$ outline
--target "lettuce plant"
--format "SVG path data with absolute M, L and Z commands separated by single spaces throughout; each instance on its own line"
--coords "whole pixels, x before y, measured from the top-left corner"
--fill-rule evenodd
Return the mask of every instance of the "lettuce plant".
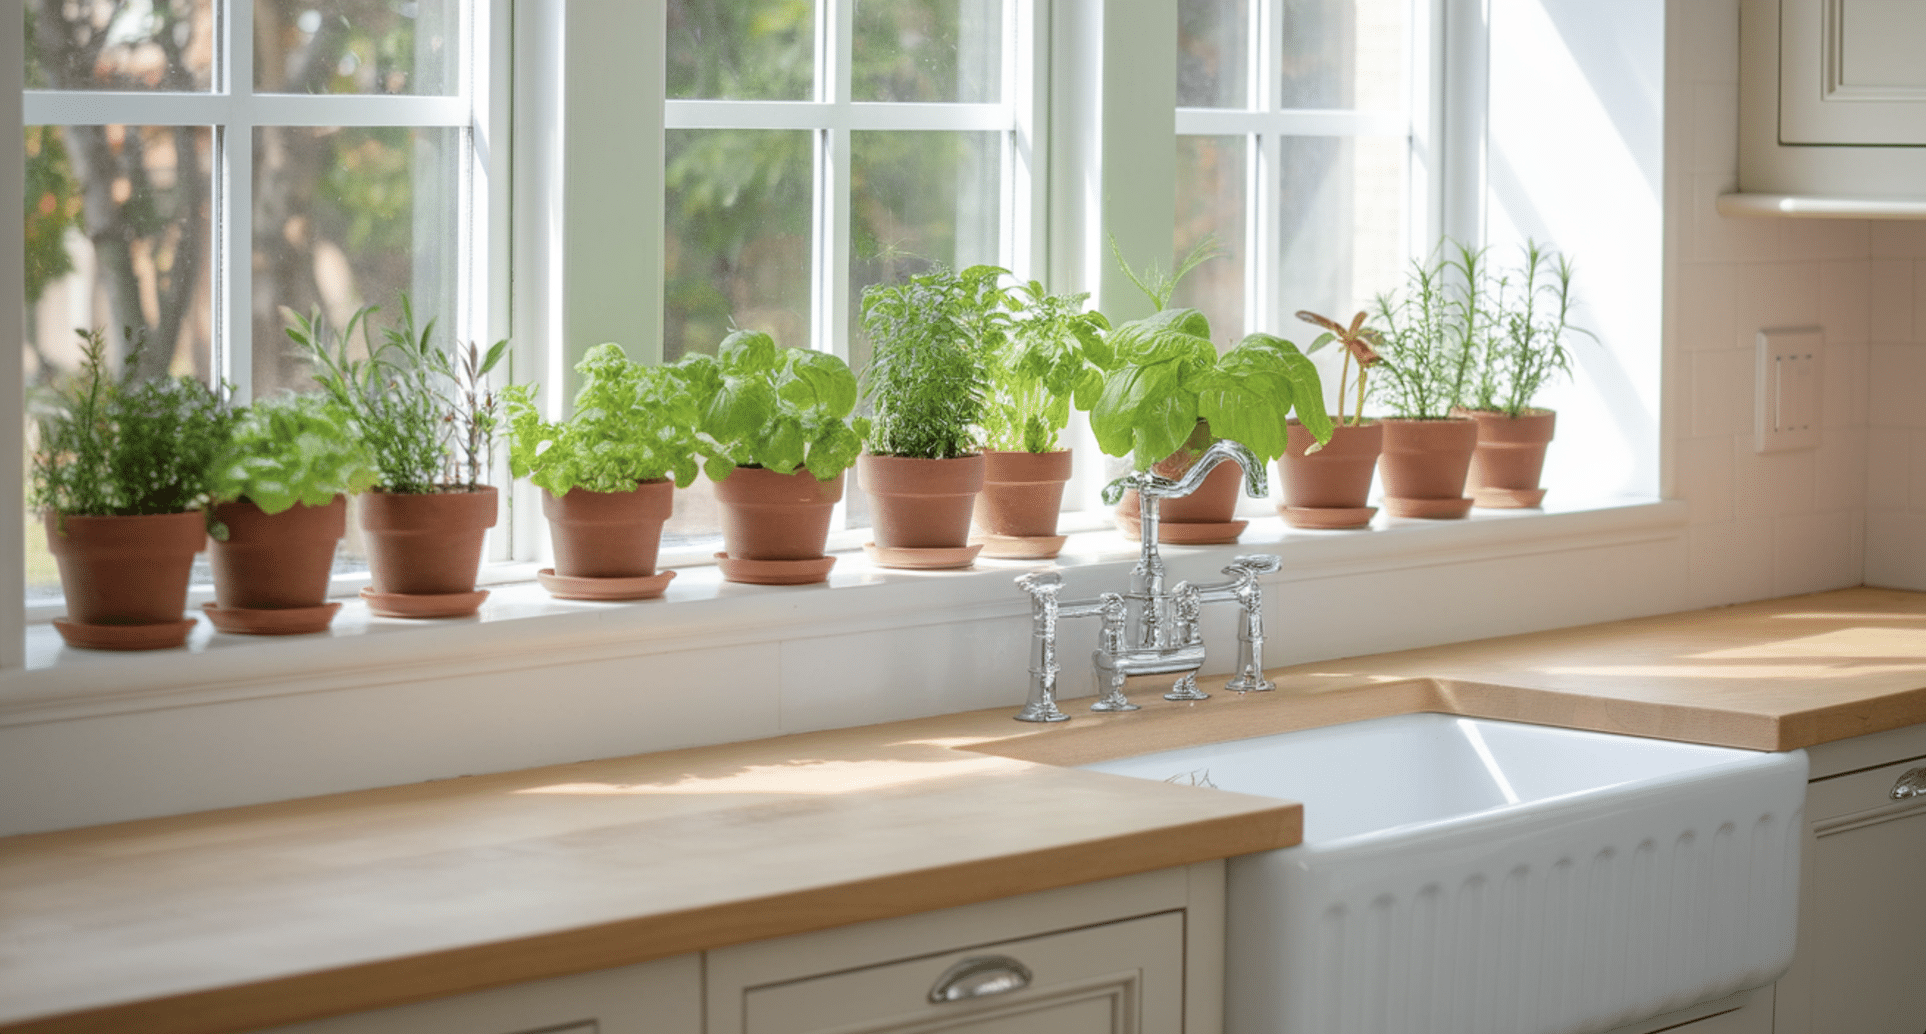
M 639 364 L 628 359 L 619 344 L 603 343 L 589 350 L 575 368 L 583 377 L 571 417 L 558 423 L 545 421 L 535 403 L 535 387 L 513 384 L 500 392 L 507 419 L 511 472 L 559 497 L 576 488 L 601 493 L 633 491 L 638 482 L 672 477 L 678 487 L 687 487 L 696 476 L 701 444 L 694 435 L 697 412 L 682 379 L 670 368 Z
M 248 499 L 268 515 L 282 512 L 297 504 L 324 506 L 340 493 L 355 494 L 371 488 L 380 479 L 371 454 L 350 416 L 329 398 L 315 394 L 289 394 L 258 401 L 240 413 L 225 451 L 215 465 L 212 494 L 216 502 Z
M 804 468 L 820 481 L 832 480 L 854 463 L 870 424 L 865 418 L 849 419 L 857 400 L 857 381 L 843 360 L 831 354 L 795 348 L 778 348 L 770 334 L 738 330 L 721 341 L 717 355 L 689 354 L 672 370 L 685 382 L 706 448 L 705 474 L 713 480 L 723 480 L 738 466 L 761 467 L 785 475 Z
M 1323 405 L 1321 384 L 1314 365 L 1289 340 L 1254 332 L 1220 358 L 1211 342 L 1208 320 L 1196 309 L 1163 309 L 1148 317 L 1118 325 L 1109 338 L 1116 362 L 1091 413 L 1091 425 L 1101 449 L 1111 456 L 1132 456 L 1134 468 L 1143 470 L 1191 445 L 1200 420 L 1207 422 L 1210 435 L 1239 441 L 1267 464 L 1287 449 L 1287 421 L 1293 412 L 1320 443 L 1329 441 L 1332 425 Z
M 1110 325 L 1100 312 L 1082 309 L 1088 294 L 1052 295 L 1035 280 L 1003 293 L 1008 320 L 989 352 L 987 366 L 989 390 L 982 418 L 985 446 L 1002 451 L 1051 452 L 1058 447 L 1058 435 L 1067 426 L 1073 401 L 1077 409 L 1088 410 L 1095 404 L 1104 384 L 1104 369 L 1112 363 L 1112 351 L 1104 336 Z

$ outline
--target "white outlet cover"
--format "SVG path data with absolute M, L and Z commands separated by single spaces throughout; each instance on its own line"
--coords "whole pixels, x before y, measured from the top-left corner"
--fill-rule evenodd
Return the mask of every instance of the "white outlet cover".
M 1821 401 L 1824 360 L 1824 334 L 1820 328 L 1764 329 L 1757 334 L 1755 397 L 1755 452 L 1768 453 L 1818 447 L 1823 420 Z

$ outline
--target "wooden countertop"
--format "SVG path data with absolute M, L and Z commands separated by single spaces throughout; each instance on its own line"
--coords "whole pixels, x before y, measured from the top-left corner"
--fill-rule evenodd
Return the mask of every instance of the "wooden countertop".
M 1926 722 L 1926 595 L 1862 589 L 1276 670 L 1279 692 L 1174 705 L 1137 686 L 1140 713 L 1096 716 L 1071 703 L 1077 721 L 1049 727 L 1012 723 L 1008 709 L 433 783 L 0 840 L 0 1032 L 227 1032 L 361 1010 L 1289 845 L 1300 838 L 1302 809 L 1291 803 L 1080 772 L 1061 765 L 1410 711 L 1436 711 L 1760 749 L 1788 749 Z

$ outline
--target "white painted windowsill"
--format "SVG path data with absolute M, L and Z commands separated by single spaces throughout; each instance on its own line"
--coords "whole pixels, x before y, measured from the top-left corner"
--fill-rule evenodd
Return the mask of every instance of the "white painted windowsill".
M 554 664 L 800 638 L 827 632 L 876 631 L 1028 614 L 1028 599 L 1011 584 L 1017 574 L 1054 565 L 1065 573 L 1066 598 L 1125 588 L 1138 546 L 1110 530 L 1073 534 L 1061 557 L 1051 562 L 979 560 L 969 571 L 919 572 L 878 569 L 860 552 L 842 553 L 827 585 L 774 587 L 727 584 L 713 565 L 681 568 L 662 599 L 627 604 L 555 600 L 531 580 L 494 585 L 479 615 L 465 619 L 417 621 L 372 617 L 359 599 L 346 600 L 329 633 L 292 638 L 217 634 L 203 617 L 184 649 L 132 654 L 67 648 L 49 623 L 27 628 L 27 669 L 0 675 L 0 726 L 43 722 L 546 666 Z M 1686 520 L 1686 503 L 1645 498 L 1558 505 L 1543 511 L 1477 511 L 1463 521 L 1378 520 L 1369 531 L 1311 532 L 1289 529 L 1276 517 L 1254 519 L 1237 545 L 1161 548 L 1172 579 L 1210 580 L 1237 554 L 1277 552 L 1283 569 L 1262 581 L 1274 586 L 1270 609 L 1289 596 L 1291 583 L 1420 567 L 1604 546 L 1679 534 Z

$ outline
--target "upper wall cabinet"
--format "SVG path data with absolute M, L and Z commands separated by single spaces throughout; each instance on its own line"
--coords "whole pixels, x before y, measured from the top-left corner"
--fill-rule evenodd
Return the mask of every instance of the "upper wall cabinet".
M 1741 0 L 1740 192 L 1720 198 L 1720 210 L 1727 215 L 1764 215 L 1926 218 L 1926 57 L 1926 0 Z
M 1781 0 L 1780 141 L 1785 144 L 1926 146 L 1926 0 Z

